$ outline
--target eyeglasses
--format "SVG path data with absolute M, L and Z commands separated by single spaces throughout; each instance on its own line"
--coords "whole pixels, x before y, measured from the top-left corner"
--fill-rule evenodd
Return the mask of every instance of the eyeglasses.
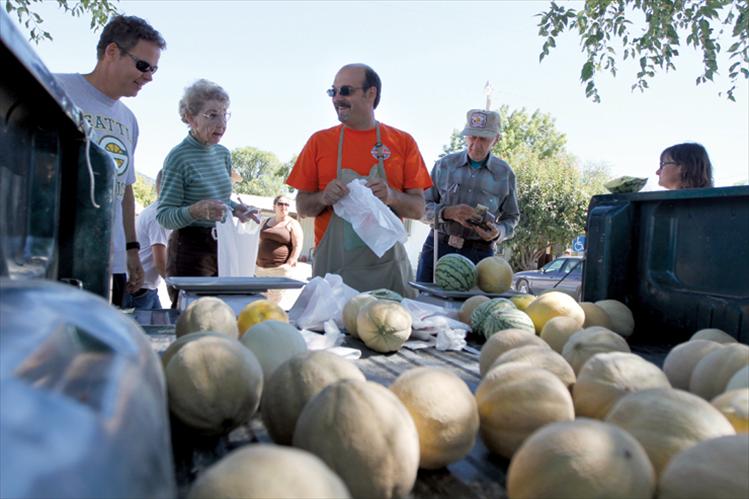
M 337 96 L 335 95 L 340 95 L 344 97 L 352 95 L 354 91 L 360 89 L 364 90 L 366 87 L 355 87 L 348 85 L 344 85 L 337 89 L 334 85 L 326 91 L 327 95 L 331 98 Z
M 668 165 L 673 165 L 678 166 L 679 164 L 675 162 L 671 161 L 667 161 L 663 162 L 660 162 L 660 168 L 662 168 Z
M 205 117 L 208 121 L 213 122 L 217 122 L 221 121 L 228 122 L 231 116 L 231 112 L 222 112 L 224 113 L 214 111 L 210 111 L 206 113 L 201 113 L 201 116 Z
M 158 66 L 154 66 L 144 60 L 138 58 L 133 55 L 128 51 L 123 48 L 119 45 L 117 45 L 121 51 L 130 57 L 134 62 L 137 70 L 143 73 L 150 72 L 153 74 L 158 70 Z
M 286 207 L 290 206 L 289 203 L 279 202 L 277 202 L 276 205 L 281 206 L 286 206 Z

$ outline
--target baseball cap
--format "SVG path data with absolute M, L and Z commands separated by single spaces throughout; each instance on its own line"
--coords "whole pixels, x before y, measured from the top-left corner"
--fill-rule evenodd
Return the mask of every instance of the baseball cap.
M 498 112 L 478 109 L 472 109 L 467 112 L 467 122 L 465 127 L 461 134 L 463 136 L 495 137 L 500 131 L 500 117 Z

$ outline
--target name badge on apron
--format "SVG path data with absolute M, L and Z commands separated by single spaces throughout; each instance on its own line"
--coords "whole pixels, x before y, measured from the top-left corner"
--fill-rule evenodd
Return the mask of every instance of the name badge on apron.
M 451 235 L 448 239 L 448 245 L 457 249 L 461 249 L 463 247 L 464 243 L 464 239 L 461 237 L 453 235 Z

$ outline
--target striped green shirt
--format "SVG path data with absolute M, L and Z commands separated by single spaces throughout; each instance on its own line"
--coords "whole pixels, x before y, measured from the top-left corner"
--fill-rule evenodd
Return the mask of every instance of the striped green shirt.
M 205 146 L 198 141 L 189 133 L 184 140 L 170 151 L 164 162 L 158 209 L 156 218 L 163 227 L 174 230 L 188 226 L 205 227 L 213 227 L 215 222 L 195 219 L 189 213 L 189 206 L 199 201 L 207 199 L 222 200 L 233 208 L 237 205 L 229 199 L 232 187 L 231 178 L 231 154 L 227 148 L 218 144 Z

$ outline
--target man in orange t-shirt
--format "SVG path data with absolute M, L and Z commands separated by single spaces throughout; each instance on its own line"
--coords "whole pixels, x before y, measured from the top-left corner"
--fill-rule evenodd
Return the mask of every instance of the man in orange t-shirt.
M 370 67 L 362 64 L 351 64 L 340 69 L 329 92 L 341 125 L 316 132 L 307 142 L 285 183 L 299 190 L 296 200 L 297 211 L 302 216 L 315 218 L 315 241 L 316 249 L 313 275 L 324 276 L 327 272 L 340 274 L 345 282 L 359 291 L 381 288 L 391 289 L 407 296 L 414 296 L 416 291 L 406 283 L 413 275 L 404 247 L 399 242 L 380 258 L 361 242 L 348 223 L 336 216 L 331 207 L 349 192 L 346 185 L 355 176 L 368 177 L 367 185 L 376 197 L 402 218 L 420 219 L 425 211 L 424 190 L 431 187 L 431 178 L 414 139 L 407 133 L 377 122 L 373 113 L 380 100 L 381 84 L 379 77 Z

